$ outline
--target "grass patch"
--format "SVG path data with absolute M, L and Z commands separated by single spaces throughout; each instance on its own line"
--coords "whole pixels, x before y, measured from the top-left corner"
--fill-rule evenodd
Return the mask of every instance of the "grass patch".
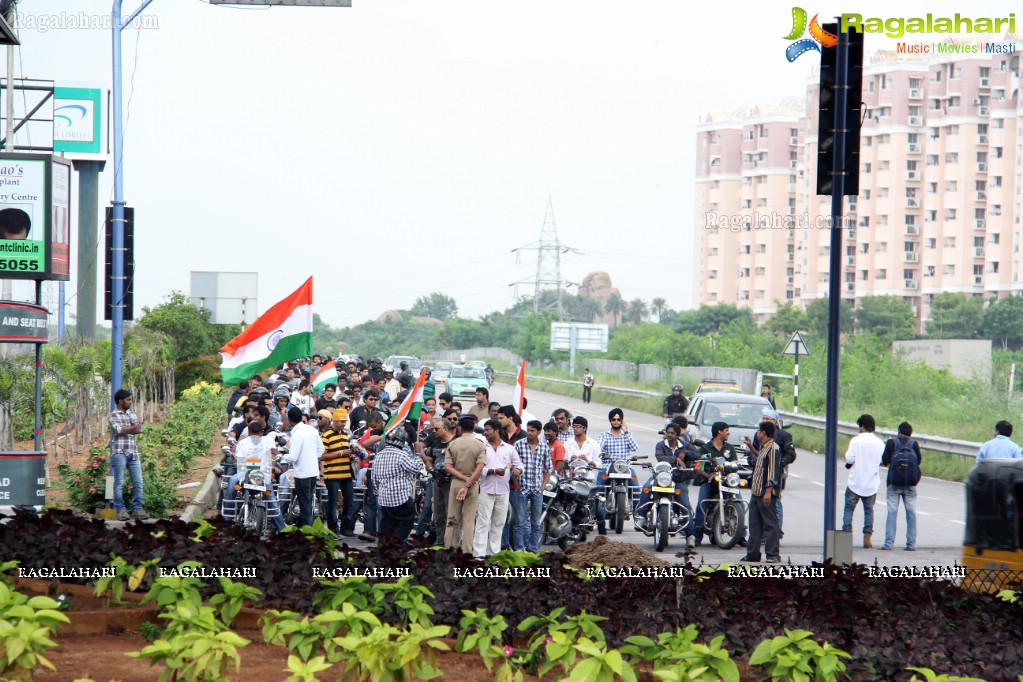
M 921 467 L 923 475 L 944 480 L 963 482 L 974 465 L 974 459 L 931 450 L 923 449 L 922 453 L 923 459 Z M 794 426 L 785 428 L 793 437 L 793 441 L 796 447 L 809 450 L 818 453 L 824 453 L 825 433 L 822 431 L 806 427 Z M 844 462 L 844 457 L 851 437 L 839 435 L 837 455 L 839 462 Z

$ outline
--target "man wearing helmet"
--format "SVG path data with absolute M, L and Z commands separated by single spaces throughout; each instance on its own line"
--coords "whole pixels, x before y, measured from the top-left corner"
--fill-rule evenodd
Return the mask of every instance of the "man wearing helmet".
M 684 396 L 683 387 L 679 384 L 673 385 L 672 394 L 666 397 L 663 403 L 662 409 L 663 417 L 669 419 L 676 414 L 682 414 L 687 411 L 689 403 L 688 399 Z
M 381 535 L 392 534 L 397 541 L 402 542 L 408 537 L 416 517 L 414 498 L 415 480 L 421 471 L 423 462 L 419 457 L 403 450 L 408 436 L 402 427 L 396 427 L 386 435 L 384 448 L 375 455 L 373 467 L 371 471 L 373 485 L 376 493 L 381 515 L 377 532 Z
M 385 373 L 383 367 L 383 360 L 378 357 L 372 357 L 369 362 L 369 374 L 374 384 L 380 380 L 385 378 Z

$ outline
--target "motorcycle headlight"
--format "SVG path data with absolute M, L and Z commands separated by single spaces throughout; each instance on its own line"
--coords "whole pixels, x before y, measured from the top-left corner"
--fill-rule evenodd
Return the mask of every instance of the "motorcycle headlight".
M 250 484 L 260 486 L 265 485 L 265 479 L 263 471 L 251 471 L 248 476 L 248 481 Z
M 661 472 L 656 475 L 655 480 L 657 486 L 662 487 L 671 487 L 672 483 L 672 478 L 670 473 L 665 472 Z
M 550 491 L 556 491 L 559 481 L 558 475 L 551 474 L 549 478 L 545 487 L 545 490 Z
M 612 464 L 612 470 L 616 473 L 628 473 L 629 469 L 628 464 L 625 460 L 615 460 Z
M 734 488 L 739 486 L 740 480 L 740 476 L 736 473 L 730 473 L 726 478 L 726 486 Z

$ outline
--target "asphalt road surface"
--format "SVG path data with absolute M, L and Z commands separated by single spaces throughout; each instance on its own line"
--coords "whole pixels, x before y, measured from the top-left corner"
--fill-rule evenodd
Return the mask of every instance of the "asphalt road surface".
M 900 506 L 895 551 L 881 551 L 887 515 L 883 479 L 874 509 L 873 549 L 862 548 L 862 506 L 857 507 L 853 520 L 853 560 L 870 565 L 928 565 L 953 566 L 961 558 L 965 508 L 963 484 L 924 477 L 918 487 L 917 510 L 917 552 L 905 552 L 905 510 Z M 785 563 L 805 564 L 824 558 L 824 455 L 799 449 L 797 461 L 790 465 L 788 482 L 783 496 L 784 510 L 782 557 Z M 609 427 L 607 415 L 613 405 L 593 403 L 585 404 L 579 399 L 531 390 L 527 387 L 528 411 L 544 422 L 555 408 L 564 407 L 574 415 L 581 414 L 589 420 L 589 435 L 594 438 Z M 641 461 L 653 461 L 653 452 L 664 420 L 659 417 L 627 410 L 624 418 L 639 443 Z M 705 538 L 703 545 L 695 550 L 694 563 L 718 564 L 738 561 L 745 550 L 739 547 L 728 550 L 718 549 Z M 841 528 L 847 470 L 843 466 L 844 451 L 838 453 L 836 496 L 836 527 Z M 626 521 L 626 530 L 620 537 L 610 532 L 610 539 L 630 542 L 650 551 L 654 549 L 653 538 L 634 530 L 631 521 Z M 676 555 L 684 550 L 684 538 L 676 536 L 671 538 L 665 551 L 658 554 L 666 560 L 679 561 Z M 491 391 L 491 400 L 511 402 L 512 386 L 496 382 Z M 474 403 L 474 398 L 463 398 L 462 403 L 465 410 Z M 696 489 L 690 491 L 690 502 L 696 502 Z M 649 471 L 640 469 L 641 482 Z

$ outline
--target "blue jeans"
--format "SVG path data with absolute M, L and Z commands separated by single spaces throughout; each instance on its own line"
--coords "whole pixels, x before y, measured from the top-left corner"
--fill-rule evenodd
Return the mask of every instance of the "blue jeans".
M 784 536 L 782 524 L 783 520 L 783 509 L 782 504 L 781 497 L 777 496 L 774 498 L 775 502 L 775 508 L 777 516 L 777 521 L 779 538 Z
M 513 550 L 524 550 L 529 532 L 529 520 L 526 507 L 526 500 L 521 490 L 517 489 L 511 489 L 509 497 L 509 516 L 502 534 L 502 548 L 506 547 Z
M 847 487 L 845 494 L 845 502 L 842 531 L 852 531 L 853 514 L 858 503 L 862 500 L 864 516 L 863 534 L 868 535 L 873 534 L 873 509 L 876 498 L 876 494 L 868 496 L 860 496 Z
M 524 550 L 531 552 L 538 552 L 539 539 L 541 530 L 540 519 L 542 513 L 543 501 L 543 496 L 540 490 L 526 492 L 522 494 L 525 508 L 524 519 L 518 523 L 518 528 L 528 528 L 528 535 L 524 542 L 525 543 Z
M 917 494 L 915 486 L 888 486 L 887 488 L 887 517 L 884 547 L 890 549 L 894 546 L 897 527 L 898 506 L 900 498 L 905 505 L 907 526 L 906 549 L 916 549 L 916 502 Z
M 372 481 L 372 477 L 367 475 L 366 486 L 364 498 L 364 532 L 373 535 L 377 535 L 379 514 L 378 501 Z
M 705 523 L 704 512 L 705 505 L 701 504 L 710 497 L 712 492 L 710 483 L 708 483 L 698 487 L 698 499 L 695 509 L 693 525 L 694 525 L 694 534 L 698 541 L 703 539 Z
M 125 512 L 126 508 L 123 496 L 123 489 L 126 467 L 131 478 L 133 489 L 133 513 L 141 512 L 143 507 L 143 483 L 140 459 L 138 454 L 122 452 L 112 452 L 110 456 L 110 473 L 114 478 L 114 506 L 117 513 Z

